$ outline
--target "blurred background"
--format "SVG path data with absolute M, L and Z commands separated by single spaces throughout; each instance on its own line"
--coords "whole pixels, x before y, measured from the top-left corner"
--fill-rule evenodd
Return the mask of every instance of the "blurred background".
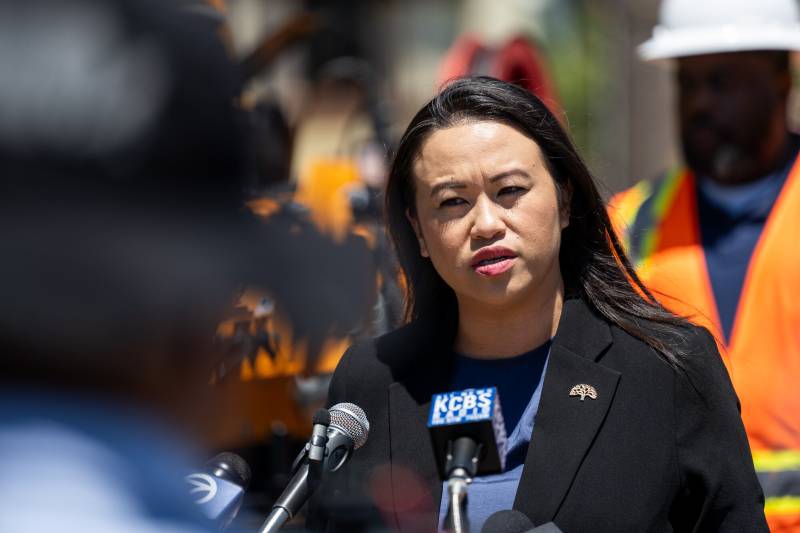
M 470 72 L 478 73 L 525 72 L 530 79 L 532 71 L 525 53 L 509 54 L 508 45 L 519 38 L 541 62 L 544 78 L 561 110 L 574 138 L 596 175 L 613 191 L 662 171 L 674 158 L 669 74 L 664 68 L 639 61 L 634 48 L 648 38 L 657 18 L 658 0 L 502 0 L 364 1 L 348 0 L 304 3 L 291 0 L 226 0 L 227 18 L 235 54 L 246 59 L 282 30 L 308 31 L 254 71 L 248 89 L 259 99 L 269 99 L 279 104 L 295 134 L 293 177 L 303 173 L 303 164 L 311 154 L 305 143 L 343 152 L 363 141 L 369 130 L 367 117 L 354 111 L 339 143 L 330 140 L 338 135 L 332 115 L 323 123 L 320 99 L 330 103 L 334 95 L 319 92 L 322 79 L 337 70 L 336 58 L 350 58 L 368 80 L 391 139 L 397 137 L 413 114 L 447 77 Z M 299 20 L 302 13 L 314 14 L 305 27 Z M 344 117 L 350 108 L 332 105 Z

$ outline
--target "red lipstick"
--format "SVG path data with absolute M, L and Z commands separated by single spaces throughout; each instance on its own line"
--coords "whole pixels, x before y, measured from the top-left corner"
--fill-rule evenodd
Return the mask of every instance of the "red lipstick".
M 509 249 L 502 246 L 491 246 L 493 247 L 484 248 L 478 251 L 471 260 L 470 265 L 478 274 L 489 277 L 497 276 L 507 271 L 512 267 L 517 256 L 518 255 Z

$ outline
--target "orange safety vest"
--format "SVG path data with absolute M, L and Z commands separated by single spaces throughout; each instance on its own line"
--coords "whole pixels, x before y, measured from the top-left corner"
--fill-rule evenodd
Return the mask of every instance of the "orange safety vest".
M 666 307 L 709 329 L 715 336 L 742 406 L 741 414 L 748 436 L 757 472 L 766 496 L 765 510 L 772 531 L 800 531 L 800 161 L 798 157 L 769 216 L 750 259 L 729 342 L 725 344 L 700 237 L 695 178 L 688 169 L 672 172 L 656 183 L 641 183 L 613 198 L 609 208 L 610 215 L 631 259 L 643 281 Z

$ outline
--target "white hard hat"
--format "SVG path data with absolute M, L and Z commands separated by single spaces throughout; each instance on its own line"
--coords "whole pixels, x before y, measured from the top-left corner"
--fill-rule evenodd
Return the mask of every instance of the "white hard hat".
M 639 56 L 645 60 L 656 60 L 711 53 L 759 50 L 800 50 L 800 11 L 796 0 L 663 0 L 659 15 L 659 24 L 654 28 L 652 37 L 638 48 Z

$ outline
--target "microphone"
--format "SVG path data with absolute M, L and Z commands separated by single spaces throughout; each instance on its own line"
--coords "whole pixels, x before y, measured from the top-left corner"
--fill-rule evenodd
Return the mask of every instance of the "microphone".
M 481 529 L 481 533 L 524 533 L 534 528 L 533 522 L 523 513 L 515 510 L 501 510 L 491 515 L 486 521 Z
M 506 509 L 502 511 L 498 511 L 488 518 L 481 529 L 481 533 L 562 533 L 558 526 L 551 522 L 534 527 L 530 519 L 521 512 L 510 509 Z
M 491 387 L 438 394 L 432 397 L 428 426 L 441 478 L 447 481 L 449 502 L 445 525 L 446 530 L 458 533 L 469 530 L 466 512 L 467 486 L 475 476 L 501 472 L 505 465 L 505 451 L 507 438 L 497 388 Z
M 201 471 L 190 474 L 185 478 L 191 487 L 190 494 L 197 496 L 195 502 L 200 508 L 201 512 L 221 529 L 227 527 L 237 514 L 242 502 L 245 491 L 251 479 L 251 471 L 248 465 L 239 455 L 224 451 L 208 461 Z
M 471 476 L 498 473 L 504 468 L 506 443 L 507 439 L 498 393 L 495 387 L 489 387 L 433 395 L 428 425 L 441 478 L 445 480 L 449 478 L 455 468 L 463 467 Z M 465 438 L 471 440 L 476 448 L 476 460 L 465 464 L 456 464 L 457 458 L 454 454 L 462 446 L 466 445 Z M 457 440 L 463 444 L 457 445 Z
M 330 413 L 327 409 L 321 408 L 315 414 L 312 421 L 312 434 L 308 448 L 308 455 L 309 461 L 321 462 L 324 458 L 325 447 L 328 441 L 327 431 L 331 421 Z
M 322 475 L 339 470 L 349 458 L 353 451 L 361 447 L 367 440 L 369 429 L 369 423 L 363 410 L 356 405 L 349 403 L 339 403 L 329 409 L 329 424 L 326 428 L 323 458 L 319 461 L 312 459 L 312 452 L 315 456 L 322 441 L 318 426 L 324 426 L 325 417 L 318 411 L 315 417 L 311 440 L 298 458 L 292 479 L 281 495 L 274 504 L 270 514 L 260 528 L 258 533 L 269 533 L 277 531 L 298 512 L 316 488 Z
M 491 515 L 484 524 L 480 533 L 563 533 L 552 521 L 537 527 L 534 527 L 533 522 L 524 514 L 515 510 L 501 510 Z

